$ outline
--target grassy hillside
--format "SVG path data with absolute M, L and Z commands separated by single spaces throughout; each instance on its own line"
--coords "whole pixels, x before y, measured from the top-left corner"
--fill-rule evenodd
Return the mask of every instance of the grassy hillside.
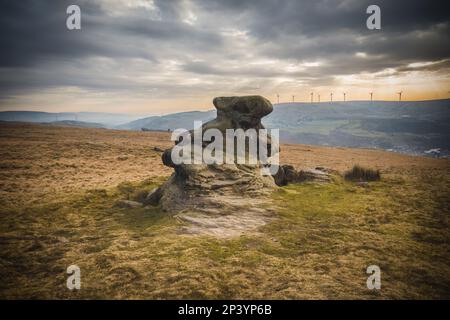
M 219 239 L 207 236 L 191 236 L 180 232 L 184 223 L 156 208 L 123 209 L 114 205 L 118 199 L 134 198 L 166 180 L 171 170 L 162 166 L 159 156 L 152 148 L 169 146 L 168 133 L 115 131 L 111 130 L 12 124 L 0 126 L 0 209 L 0 298 L 300 298 L 350 298 L 373 299 L 406 298 L 450 298 L 450 160 L 415 157 L 372 150 L 289 145 L 282 145 L 282 161 L 299 167 L 326 166 L 342 172 L 357 163 L 382 170 L 382 180 L 365 186 L 345 181 L 337 174 L 331 184 L 301 184 L 284 187 L 272 195 L 275 213 L 274 220 L 256 231 L 237 238 Z M 372 292 L 366 288 L 366 267 L 372 264 L 380 265 L 382 273 L 382 290 Z M 76 264 L 81 268 L 81 291 L 69 291 L 65 286 L 67 265 Z

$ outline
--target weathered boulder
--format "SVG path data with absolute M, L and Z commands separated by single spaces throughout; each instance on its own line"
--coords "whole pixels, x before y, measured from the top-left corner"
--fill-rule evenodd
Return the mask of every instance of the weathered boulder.
M 167 149 L 162 155 L 162 160 L 164 165 L 174 168 L 175 171 L 167 182 L 157 189 L 152 191 L 147 197 L 146 204 L 160 204 L 164 210 L 173 212 L 195 208 L 217 207 L 221 202 L 217 201 L 217 197 L 229 196 L 258 197 L 266 195 L 276 187 L 273 176 L 267 175 L 262 175 L 261 170 L 262 165 L 259 161 L 255 164 L 246 163 L 242 164 L 238 163 L 212 164 L 203 163 L 199 164 L 175 164 L 172 158 L 172 149 Z M 223 135 L 224 157 L 226 157 L 226 129 L 233 129 L 254 130 L 264 129 L 260 119 L 274 110 L 272 104 L 266 99 L 260 96 L 244 96 L 242 97 L 218 97 L 212 101 L 217 111 L 217 118 L 202 125 L 202 127 L 188 132 L 193 136 L 201 129 L 201 137 L 207 129 L 218 129 Z M 264 141 L 270 154 L 272 143 L 271 138 L 269 134 Z M 202 148 L 206 147 L 210 141 L 203 141 Z M 192 147 L 192 156 L 194 156 L 195 149 Z M 234 158 L 237 150 L 232 150 Z M 248 153 L 247 145 L 244 152 Z M 181 142 L 177 140 L 176 144 Z
M 327 182 L 331 175 L 324 169 L 320 168 L 298 171 L 291 165 L 280 166 L 274 176 L 263 174 L 261 169 L 265 166 L 259 157 L 257 162 L 241 162 L 236 159 L 247 159 L 250 153 L 250 145 L 245 144 L 244 157 L 234 148 L 227 151 L 227 129 L 241 129 L 245 131 L 253 128 L 257 133 L 257 137 L 248 135 L 247 140 L 258 139 L 257 149 L 266 146 L 268 154 L 272 155 L 279 150 L 276 139 L 257 130 L 265 129 L 260 120 L 274 109 L 269 101 L 259 96 L 247 96 L 243 97 L 220 97 L 212 100 L 217 112 L 217 117 L 198 128 L 188 132 L 190 137 L 203 136 L 207 129 L 214 129 L 222 134 L 223 156 L 225 160 L 229 155 L 234 161 L 222 163 L 201 162 L 196 164 L 174 161 L 171 154 L 182 146 L 195 144 L 197 148 L 188 148 L 186 154 L 192 158 L 208 148 L 211 142 L 222 144 L 214 138 L 208 141 L 202 140 L 200 145 L 184 140 L 186 136 L 180 136 L 174 147 L 164 151 L 161 157 L 163 164 L 174 169 L 174 173 L 164 184 L 147 194 L 144 205 L 158 205 L 165 211 L 174 213 L 176 218 L 183 223 L 181 232 L 189 234 L 204 234 L 219 237 L 231 237 L 255 230 L 275 217 L 272 201 L 268 195 L 276 188 L 287 184 L 308 181 Z
M 215 120 L 208 122 L 205 126 L 205 128 L 217 128 L 223 131 L 229 128 L 235 128 L 233 129 L 241 128 L 245 130 L 250 128 L 259 129 L 264 128 L 261 122 L 261 118 L 269 114 L 273 111 L 273 106 L 268 100 L 260 96 L 246 96 L 244 97 L 218 97 L 213 100 L 213 103 L 217 110 L 217 117 Z

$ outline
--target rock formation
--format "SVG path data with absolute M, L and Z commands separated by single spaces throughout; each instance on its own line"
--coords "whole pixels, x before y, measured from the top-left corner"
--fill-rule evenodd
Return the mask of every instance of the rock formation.
M 173 168 L 174 172 L 164 184 L 150 192 L 144 201 L 144 205 L 159 205 L 165 211 L 175 214 L 175 217 L 184 222 L 183 233 L 212 235 L 218 237 L 238 236 L 244 232 L 255 230 L 275 217 L 274 206 L 269 195 L 276 187 L 292 183 L 307 181 L 326 182 L 330 180 L 329 174 L 320 168 L 309 170 L 297 171 L 290 165 L 281 166 L 275 175 L 263 175 L 261 169 L 264 165 L 259 157 L 255 163 L 236 161 L 239 155 L 242 160 L 242 153 L 237 152 L 237 149 L 227 150 L 226 145 L 226 129 L 256 130 L 258 136 L 249 138 L 258 140 L 257 149 L 266 146 L 268 155 L 279 151 L 277 143 L 271 136 L 257 130 L 264 129 L 260 119 L 273 111 L 272 104 L 266 99 L 260 96 L 246 96 L 242 97 L 221 97 L 213 99 L 213 103 L 217 111 L 217 117 L 194 130 L 189 131 L 189 136 L 203 136 L 208 129 L 214 129 L 220 132 L 222 137 L 223 159 L 231 155 L 233 160 L 222 164 L 209 164 L 202 162 L 196 164 L 180 163 L 173 160 L 172 153 L 173 149 L 183 143 L 192 146 L 192 142 L 184 141 L 184 135 L 176 141 L 174 147 L 163 152 L 162 160 L 165 165 Z M 190 158 L 204 151 L 213 140 L 220 146 L 220 142 L 212 138 L 208 141 L 202 140 L 196 151 L 194 147 L 190 148 L 188 154 Z M 245 142 L 244 160 L 249 156 L 249 144 Z
M 167 149 L 162 156 L 162 160 L 165 165 L 174 168 L 175 171 L 167 182 L 150 193 L 146 200 L 146 204 L 160 204 L 163 210 L 174 212 L 182 210 L 206 208 L 210 210 L 214 208 L 221 208 L 232 205 L 232 203 L 224 203 L 223 199 L 232 199 L 236 197 L 248 197 L 257 198 L 267 194 L 276 187 L 273 176 L 265 176 L 261 174 L 261 163 L 249 164 L 228 163 L 224 164 L 174 164 L 171 157 L 172 149 Z M 208 129 L 218 129 L 224 137 L 224 157 L 226 157 L 225 142 L 226 129 L 241 129 L 245 130 L 252 129 L 265 129 L 261 123 L 261 118 L 269 114 L 273 109 L 272 104 L 266 99 L 260 96 L 245 96 L 241 97 L 218 97 L 212 101 L 217 111 L 217 118 L 204 124 L 200 128 L 190 131 L 191 136 L 195 135 L 195 130 L 201 130 L 202 135 Z M 271 139 L 269 134 L 266 141 L 269 151 L 271 147 Z M 201 148 L 205 148 L 208 142 L 204 142 Z M 234 158 L 236 150 L 232 150 Z M 192 157 L 194 152 L 192 147 Z

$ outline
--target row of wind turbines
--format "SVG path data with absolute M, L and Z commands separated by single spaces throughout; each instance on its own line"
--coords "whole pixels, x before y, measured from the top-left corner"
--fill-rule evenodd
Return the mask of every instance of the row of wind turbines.
M 403 91 L 399 91 L 401 92 L 397 92 L 398 97 L 400 102 L 402 101 L 402 97 Z M 311 99 L 310 102 L 313 103 L 314 101 L 314 94 L 312 91 L 310 94 Z M 334 93 L 332 91 L 330 94 L 330 102 L 333 102 L 333 97 Z M 347 94 L 346 92 L 343 92 L 343 100 L 345 103 Z M 321 95 L 319 94 L 317 94 L 317 102 L 321 102 Z M 280 101 L 280 94 L 276 94 L 277 98 L 277 102 L 279 105 Z M 373 101 L 373 92 L 371 92 L 369 93 L 370 97 L 370 101 Z M 292 95 L 292 102 L 295 102 L 295 95 Z

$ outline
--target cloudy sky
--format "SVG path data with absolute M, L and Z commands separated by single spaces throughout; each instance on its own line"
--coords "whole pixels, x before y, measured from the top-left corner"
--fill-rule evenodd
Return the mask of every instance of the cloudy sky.
M 403 91 L 405 100 L 448 98 L 450 89 L 450 21 L 447 1 L 403 0 L 368 1 L 362 0 L 262 0 L 254 1 L 232 0 L 75 0 L 69 1 L 33 0 L 2 0 L 0 6 L 0 32 L 2 43 L 0 54 L 0 110 L 85 111 L 120 112 L 147 114 L 167 113 L 184 110 L 210 110 L 213 96 L 259 94 L 276 103 L 276 94 L 280 93 L 280 102 L 291 101 L 294 94 L 296 101 L 309 101 L 311 91 L 323 101 L 329 100 L 330 92 L 334 92 L 334 100 L 341 100 L 343 91 L 350 100 L 367 100 L 372 90 L 376 99 L 395 100 L 397 91 Z M 381 7 L 382 30 L 368 30 L 366 26 L 366 9 L 372 3 Z M 66 27 L 66 9 L 72 3 L 81 7 L 81 30 L 69 31 Z

